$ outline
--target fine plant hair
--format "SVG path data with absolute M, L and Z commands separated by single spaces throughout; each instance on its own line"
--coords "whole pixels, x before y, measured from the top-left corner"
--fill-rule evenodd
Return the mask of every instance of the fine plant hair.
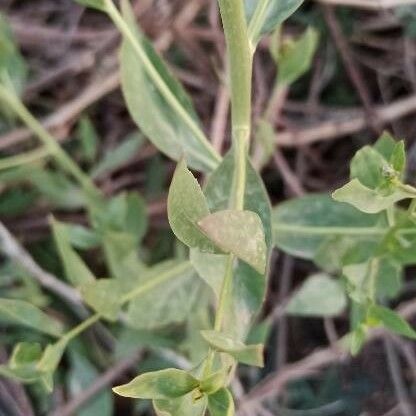
M 388 306 L 402 291 L 404 268 L 416 264 L 416 189 L 405 182 L 406 158 L 404 142 L 396 140 L 386 131 L 373 146 L 366 146 L 356 153 L 350 164 L 350 181 L 332 194 L 314 194 L 290 200 L 272 208 L 266 189 L 258 172 L 275 152 L 274 102 L 309 69 L 319 41 L 316 29 L 309 28 L 297 38 L 288 40 L 280 36 L 280 26 L 301 5 L 302 0 L 274 1 L 218 0 L 227 48 L 227 82 L 231 99 L 231 149 L 224 155 L 219 155 L 206 136 L 188 95 L 140 29 L 129 1 L 121 0 L 119 6 L 111 0 L 76 0 L 81 4 L 105 13 L 121 34 L 120 61 L 121 87 L 128 110 L 143 136 L 131 138 L 122 151 L 132 153 L 145 136 L 162 153 L 177 163 L 169 189 L 167 207 L 169 224 L 178 241 L 178 257 L 149 266 L 140 255 L 148 225 L 145 202 L 137 192 L 126 192 L 108 199 L 93 181 L 108 167 L 109 159 L 88 173 L 80 167 L 23 104 L 20 96 L 26 75 L 22 58 L 6 31 L 2 34 L 10 46 L 0 64 L 0 100 L 5 118 L 18 118 L 39 138 L 40 146 L 29 152 L 0 159 L 0 170 L 8 172 L 42 161 L 49 161 L 62 183 L 77 186 L 80 205 L 88 212 L 89 229 L 49 218 L 54 240 L 72 298 L 83 320 L 72 328 L 28 301 L 0 298 L 0 314 L 13 323 L 43 333 L 50 343 L 22 342 L 16 344 L 8 363 L 0 366 L 0 374 L 25 383 L 37 384 L 51 393 L 58 367 L 72 340 L 93 326 L 104 339 L 115 327 L 128 327 L 154 338 L 171 327 L 184 329 L 187 338 L 172 347 L 185 365 L 140 374 L 129 382 L 112 389 L 117 394 L 128 398 L 150 400 L 158 416 L 233 416 L 235 412 L 232 383 L 239 364 L 256 367 L 264 366 L 264 346 L 268 333 L 267 319 L 261 322 L 261 312 L 268 285 L 268 273 L 271 251 L 276 247 L 290 255 L 313 261 L 322 271 L 307 278 L 284 307 L 288 315 L 332 318 L 348 310 L 351 330 L 337 342 L 337 347 L 358 355 L 371 328 L 382 326 L 399 335 L 415 339 L 416 333 L 409 323 Z M 253 61 L 257 46 L 265 34 L 271 35 L 270 53 L 278 68 L 271 101 L 256 124 L 252 125 L 252 79 Z M 79 252 L 91 248 L 100 249 L 108 276 L 98 279 Z M 0 248 L 11 247 L 7 231 L 0 233 Z M 85 119 L 79 124 L 82 131 L 92 134 L 93 126 Z M 200 172 L 206 179 L 203 188 L 192 172 Z

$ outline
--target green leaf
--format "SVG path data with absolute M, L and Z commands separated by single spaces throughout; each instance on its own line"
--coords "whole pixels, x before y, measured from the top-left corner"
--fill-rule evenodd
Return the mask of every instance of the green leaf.
M 361 211 L 369 214 L 373 214 L 381 212 L 392 206 L 396 203 L 402 200 L 412 198 L 416 198 L 416 193 L 410 190 L 403 188 L 396 188 L 389 194 L 385 196 L 378 191 L 369 188 L 365 186 L 359 181 L 354 179 L 341 188 L 335 191 L 332 195 L 336 201 L 348 203 Z
M 0 298 L 0 319 L 5 322 L 12 324 L 20 325 L 28 327 L 52 336 L 59 337 L 62 333 L 62 325 L 57 321 L 43 312 L 39 309 L 26 301 L 6 299 Z
M 315 194 L 287 201 L 274 208 L 272 218 L 273 222 L 274 242 L 277 247 L 292 255 L 307 259 L 314 259 L 321 246 L 331 239 L 339 237 L 348 237 L 355 241 L 381 241 L 384 235 L 388 232 L 388 228 L 381 222 L 381 216 L 364 214 L 348 205 L 334 201 L 331 197 L 325 194 Z
M 373 147 L 365 146 L 356 152 L 351 162 L 350 169 L 350 175 L 351 179 L 357 178 L 363 185 L 372 189 L 375 189 L 383 183 L 386 179 L 383 174 L 383 170 L 388 164 L 385 158 L 376 150 Z
M 397 143 L 395 139 L 393 137 L 388 131 L 384 131 L 383 133 L 374 145 L 373 148 L 378 152 L 388 161 L 390 160 L 393 153 L 396 145 Z
M 104 0 L 74 0 L 78 3 L 82 5 L 104 11 L 106 10 L 106 8 Z
M 70 368 L 68 372 L 67 381 L 70 398 L 74 399 L 98 379 L 99 373 L 95 367 L 80 353 L 70 350 Z M 110 389 L 104 389 L 96 395 L 78 411 L 77 416 L 113 416 L 113 396 L 109 390 Z
M 7 367 L 4 368 L 7 377 L 13 378 L 24 383 L 31 383 L 37 381 L 41 375 L 40 374 L 36 367 L 37 364 L 42 355 L 42 350 L 39 343 L 21 342 L 14 347 L 13 352 Z
M 370 319 L 375 319 L 379 321 L 386 328 L 397 334 L 413 339 L 416 339 L 416 331 L 410 326 L 408 322 L 395 312 L 385 307 L 376 305 L 372 305 L 369 309 L 368 315 Z
M 65 274 L 69 282 L 76 287 L 78 287 L 89 282 L 95 281 L 95 277 L 75 250 L 71 246 L 69 242 L 69 236 L 67 232 L 67 228 L 61 223 L 52 218 L 51 222 L 55 243 L 58 249 L 59 254 L 65 270 Z
M 254 319 L 263 304 L 267 282 L 265 276 L 258 273 L 250 266 L 243 262 L 239 262 L 234 272 L 231 299 L 227 306 L 224 323 L 224 331 L 236 339 L 244 341 Z M 244 198 L 244 209 L 258 214 L 262 221 L 267 247 L 271 249 L 271 212 L 270 201 L 261 178 L 248 160 L 246 176 L 247 180 Z M 213 212 L 229 209 L 230 204 L 230 196 L 232 192 L 232 181 L 234 169 L 234 161 L 233 150 L 226 156 L 219 167 L 209 178 L 205 191 L 209 208 Z
M 232 253 L 250 265 L 261 274 L 265 274 L 267 258 L 267 249 L 263 227 L 260 217 L 255 213 L 251 211 L 226 210 L 213 213 L 199 220 L 198 224 L 206 236 L 218 246 L 223 251 L 227 253 Z
M 302 0 L 245 0 L 245 4 L 247 19 L 249 22 L 249 33 L 250 39 L 254 45 L 258 42 L 261 36 L 269 32 L 271 32 L 280 25 L 296 11 L 304 1 Z
M 232 369 L 231 365 L 230 367 L 225 367 L 220 370 L 213 373 L 207 377 L 200 381 L 200 385 L 199 389 L 203 394 L 211 395 L 215 393 L 227 385 Z
M 139 294 L 129 304 L 127 314 L 127 323 L 131 326 L 138 329 L 151 329 L 165 326 L 172 323 L 177 323 L 185 321 L 198 299 L 201 288 L 200 280 L 196 278 L 195 272 L 189 262 L 167 261 L 155 266 L 140 276 L 135 288 L 131 289 L 131 293 Z
M 91 162 L 95 160 L 97 155 L 99 143 L 99 139 L 97 133 L 93 124 L 89 118 L 85 116 L 80 119 L 78 124 L 76 133 L 81 145 L 82 149 L 83 156 L 87 161 Z
M 312 28 L 308 28 L 304 34 L 298 39 L 294 41 L 290 41 L 282 45 L 278 58 L 278 75 L 277 82 L 281 85 L 289 85 L 293 83 L 308 71 L 311 66 L 313 58 L 319 42 L 319 36 L 317 31 Z
M 110 321 L 115 321 L 118 317 L 121 307 L 120 300 L 125 292 L 122 284 L 117 279 L 102 279 L 84 284 L 81 287 L 81 294 L 85 302 L 104 317 Z
M 397 143 L 396 143 L 389 161 L 392 166 L 397 173 L 403 174 L 405 170 L 406 164 L 406 154 L 404 141 L 403 140 Z
M 153 405 L 157 416 L 205 416 L 207 404 L 206 396 L 201 397 L 197 400 L 194 399 L 192 392 L 188 394 L 179 398 L 171 400 L 157 400 L 153 401 Z
M 341 284 L 325 274 L 321 273 L 309 277 L 303 284 L 290 300 L 286 308 L 287 313 L 291 315 L 319 317 L 319 316 L 332 317 L 339 315 L 346 308 L 347 302 L 345 293 Z
M 190 166 L 196 169 L 208 172 L 214 169 L 218 164 L 220 158 L 206 138 L 201 129 L 200 124 L 189 98 L 180 84 L 171 74 L 150 43 L 137 28 L 135 18 L 128 1 L 122 1 L 122 13 L 134 40 L 124 38 L 121 51 L 121 77 L 122 89 L 130 114 L 141 130 L 157 148 L 174 160 L 179 160 L 184 154 Z
M 216 394 L 209 395 L 208 400 L 208 409 L 210 413 L 210 416 L 234 416 L 235 412 L 235 408 L 233 399 L 231 394 L 228 389 L 223 388 L 215 393 Z
M 112 388 L 115 393 L 125 397 L 144 399 L 156 399 L 160 400 L 176 398 L 183 396 L 195 389 L 199 384 L 198 380 L 188 373 L 182 370 L 176 369 L 165 369 L 140 375 L 127 384 Z
M 175 172 L 170 187 L 168 197 L 168 217 L 171 228 L 177 238 L 189 247 L 196 247 L 203 251 L 213 251 L 213 246 L 210 240 L 202 233 L 197 224 L 197 222 L 209 214 L 207 203 L 204 195 L 196 179 L 187 168 L 184 160 L 179 162 Z
M 90 174 L 93 179 L 99 178 L 112 172 L 120 168 L 133 158 L 139 154 L 139 150 L 144 145 L 144 137 L 136 132 L 129 135 L 119 144 L 105 153 L 102 159 L 92 170 Z
M 65 236 L 69 244 L 74 247 L 79 249 L 86 250 L 96 248 L 100 245 L 100 239 L 96 232 L 82 225 L 76 224 L 66 223 L 60 222 L 59 224 L 64 231 Z
M 259 344 L 255 345 L 247 345 L 224 334 L 213 330 L 205 330 L 200 332 L 211 347 L 218 351 L 227 353 L 233 357 L 239 362 L 249 365 L 263 367 L 264 363 L 263 352 L 263 345 Z

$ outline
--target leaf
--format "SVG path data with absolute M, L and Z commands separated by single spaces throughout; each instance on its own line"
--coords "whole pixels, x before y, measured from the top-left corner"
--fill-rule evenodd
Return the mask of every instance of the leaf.
M 157 416 L 204 416 L 206 411 L 207 403 L 206 397 L 204 396 L 197 400 L 194 400 L 193 393 L 188 394 L 179 398 L 171 400 L 157 400 L 153 401 L 153 405 Z
M 361 211 L 369 214 L 373 214 L 381 212 L 392 206 L 396 203 L 402 200 L 412 198 L 416 198 L 416 194 L 414 192 L 401 188 L 396 188 L 389 194 L 385 196 L 380 193 L 361 184 L 357 179 L 354 179 L 332 194 L 332 196 L 336 201 L 348 203 Z
M 74 399 L 98 379 L 99 373 L 95 367 L 80 353 L 70 350 L 70 354 L 69 354 L 71 366 L 68 372 L 67 381 L 70 399 Z M 87 402 L 77 413 L 78 416 L 113 416 L 113 397 L 111 393 L 108 389 L 104 389 Z
M 40 376 L 40 374 L 36 367 L 37 363 L 42 355 L 42 350 L 39 343 L 22 342 L 15 345 L 13 352 L 7 367 L 3 367 L 6 372 L 6 376 L 17 380 L 24 383 L 31 383 L 36 381 Z
M 243 262 L 239 262 L 234 272 L 232 290 L 230 303 L 227 305 L 224 323 L 224 331 L 235 339 L 244 340 L 255 317 L 263 304 L 267 282 L 266 277 L 258 273 L 250 266 Z M 262 221 L 267 247 L 271 249 L 271 208 L 267 192 L 261 179 L 248 160 L 246 176 L 247 180 L 244 201 L 244 209 L 258 214 Z M 230 204 L 229 198 L 231 194 L 234 163 L 233 150 L 226 155 L 219 167 L 209 178 L 205 191 L 209 208 L 212 212 L 229 209 Z
M 208 400 L 208 409 L 210 413 L 210 416 L 234 416 L 235 412 L 235 408 L 233 399 L 231 394 L 228 389 L 224 388 L 211 395 L 209 395 Z
M 230 365 L 229 367 L 225 367 L 213 373 L 207 377 L 201 380 L 199 390 L 203 393 L 207 395 L 211 395 L 215 393 L 219 390 L 226 386 L 228 382 L 232 368 Z
M 137 399 L 156 399 L 160 400 L 176 398 L 183 396 L 195 389 L 199 384 L 198 380 L 185 371 L 177 369 L 167 369 L 158 371 L 146 373 L 137 377 L 127 384 L 112 388 L 115 393 L 124 397 L 136 398 Z
M 81 294 L 85 302 L 104 317 L 110 321 L 115 321 L 118 317 L 121 307 L 120 300 L 125 292 L 125 291 L 120 281 L 113 279 L 102 279 L 84 284 L 81 287 Z
M 300 38 L 294 41 L 289 41 L 282 46 L 278 55 L 278 73 L 277 82 L 281 85 L 289 85 L 293 83 L 308 71 L 311 66 L 313 58 L 319 42 L 319 36 L 317 31 L 310 27 L 306 31 Z
M 213 251 L 213 246 L 210 240 L 202 233 L 197 224 L 198 221 L 209 214 L 207 203 L 204 195 L 196 179 L 187 168 L 184 159 L 178 165 L 175 171 L 169 190 L 167 207 L 169 223 L 176 237 L 185 244 L 190 247 L 196 247 L 203 251 Z
M 85 116 L 80 119 L 78 124 L 76 133 L 79 140 L 81 144 L 83 156 L 87 161 L 91 162 L 95 160 L 97 155 L 99 143 L 99 139 L 97 133 L 93 124 L 89 118 Z
M 67 239 L 69 244 L 74 247 L 79 249 L 86 250 L 96 248 L 100 245 L 100 239 L 96 232 L 82 225 L 76 224 L 67 223 L 59 222 L 60 226 L 64 231 L 65 236 Z
M 269 32 L 271 32 L 281 24 L 297 10 L 303 2 L 303 0 L 245 0 L 245 4 L 247 19 L 249 22 L 249 36 L 253 44 L 257 44 L 261 36 Z
M 76 287 L 78 287 L 86 283 L 94 281 L 95 277 L 75 250 L 71 246 L 69 242 L 69 237 L 67 233 L 67 228 L 61 223 L 52 218 L 51 222 L 55 243 L 58 249 L 59 254 L 65 270 L 66 277 L 70 283 Z
M 213 213 L 201 219 L 198 224 L 206 236 L 211 240 L 224 252 L 232 253 L 250 265 L 261 274 L 265 274 L 267 258 L 267 249 L 263 227 L 260 217 L 256 213 L 249 211 L 226 210 Z
M 128 293 L 139 293 L 129 304 L 127 314 L 127 323 L 132 327 L 139 329 L 151 329 L 165 326 L 172 323 L 178 323 L 183 321 L 187 318 L 198 299 L 201 287 L 200 281 L 196 278 L 195 272 L 189 262 L 167 261 L 155 266 L 141 276 L 138 285 Z
M 363 185 L 372 189 L 375 189 L 383 183 L 386 179 L 383 174 L 383 170 L 388 164 L 385 158 L 377 151 L 373 147 L 365 146 L 356 152 L 351 162 L 350 169 L 350 175 L 351 179 L 357 178 Z
M 307 259 L 313 259 L 318 252 L 320 247 L 329 240 L 338 237 L 348 237 L 355 241 L 381 241 L 384 235 L 388 232 L 388 228 L 382 223 L 380 215 L 366 215 L 346 204 L 334 201 L 331 197 L 325 194 L 315 194 L 287 201 L 274 208 L 272 218 L 273 222 L 274 242 L 277 247 L 292 255 Z
M 291 315 L 319 317 L 321 316 L 332 317 L 339 315 L 345 308 L 347 304 L 347 299 L 341 284 L 325 274 L 321 273 L 309 277 L 303 284 L 290 300 L 286 308 L 287 313 Z
M 375 319 L 381 322 L 384 327 L 390 330 L 395 333 L 412 339 L 416 339 L 416 331 L 410 326 L 408 322 L 395 312 L 385 307 L 376 305 L 372 305 L 369 309 L 369 316 L 371 319 Z
M 120 168 L 133 158 L 138 155 L 140 148 L 143 146 L 144 142 L 143 136 L 136 132 L 127 136 L 124 141 L 112 149 L 107 151 L 100 162 L 94 167 L 90 173 L 91 177 L 95 179 L 102 177 Z
M 8 323 L 25 326 L 46 334 L 53 336 L 58 337 L 62 334 L 62 325 L 57 321 L 46 314 L 36 307 L 26 301 L 6 299 L 0 298 L 0 319 Z
M 157 148 L 174 160 L 179 160 L 184 154 L 191 167 L 207 172 L 215 169 L 221 159 L 206 138 L 201 129 L 200 124 L 189 98 L 180 84 L 171 74 L 150 43 L 139 30 L 136 25 L 135 18 L 128 1 L 122 1 L 122 12 L 133 39 L 124 38 L 120 56 L 122 90 L 131 116 L 141 130 Z
M 103 11 L 105 11 L 106 8 L 104 0 L 74 0 L 78 3 L 85 6 L 97 9 Z
M 227 353 L 233 357 L 239 362 L 249 365 L 263 367 L 264 363 L 263 352 L 263 345 L 259 344 L 255 345 L 247 345 L 224 334 L 213 330 L 205 330 L 200 332 L 204 338 L 212 348 L 218 351 Z

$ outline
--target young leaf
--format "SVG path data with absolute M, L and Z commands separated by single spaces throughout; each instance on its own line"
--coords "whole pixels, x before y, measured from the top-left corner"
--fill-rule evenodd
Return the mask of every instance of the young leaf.
M 200 381 L 200 385 L 199 390 L 207 395 L 211 395 L 215 393 L 219 390 L 226 386 L 232 367 L 225 367 L 220 370 L 214 373 Z
M 244 211 L 224 210 L 207 216 L 198 221 L 198 225 L 203 231 L 222 251 L 232 253 L 250 265 L 261 274 L 265 274 L 267 258 L 267 249 L 263 227 L 260 217 L 256 213 L 249 211 Z
M 87 283 L 95 281 L 95 277 L 75 250 L 71 246 L 69 242 L 69 237 L 67 233 L 67 229 L 64 224 L 52 219 L 51 223 L 54 237 L 61 260 L 64 266 L 66 276 L 69 282 L 76 287 L 80 286 Z
M 176 399 L 166 400 L 154 400 L 153 405 L 157 416 L 205 416 L 207 404 L 207 400 L 205 395 L 201 397 L 196 400 L 193 396 L 193 392 L 186 395 Z
M 274 208 L 272 218 L 273 222 L 274 242 L 277 247 L 292 255 L 307 259 L 314 259 L 321 246 L 331 239 L 338 237 L 348 237 L 355 241 L 381 241 L 384 235 L 388 232 L 388 228 L 381 223 L 381 215 L 367 215 L 346 204 L 334 201 L 331 197 L 325 194 L 315 194 L 287 201 Z
M 331 317 L 339 315 L 345 308 L 347 304 L 346 296 L 341 284 L 325 274 L 317 274 L 309 277 L 299 290 L 294 295 L 289 302 L 286 309 L 288 314 L 302 316 L 320 316 Z
M 289 85 L 293 83 L 308 71 L 311 65 L 319 40 L 318 32 L 312 28 L 308 28 L 306 32 L 297 40 L 286 43 L 282 47 L 278 57 L 278 75 L 277 82 L 281 85 Z
M 122 284 L 117 279 L 102 279 L 84 284 L 80 287 L 82 296 L 86 303 L 103 316 L 110 321 L 115 321 L 117 318 L 121 307 L 120 300 L 125 291 Z
M 21 300 L 13 299 L 0 299 L 0 320 L 11 324 L 22 325 L 52 336 L 59 337 L 62 333 L 62 325 L 57 321 L 36 307 L 29 303 Z
M 416 193 L 402 188 L 396 188 L 389 194 L 385 196 L 378 191 L 369 188 L 365 186 L 357 179 L 354 179 L 341 188 L 335 191 L 332 195 L 336 201 L 348 203 L 361 211 L 369 214 L 373 214 L 381 212 L 392 206 L 396 203 L 402 200 L 412 198 L 416 198 Z
M 193 168 L 207 172 L 215 169 L 221 159 L 206 138 L 203 132 L 191 102 L 180 83 L 172 76 L 161 59 L 154 50 L 152 46 L 136 26 L 135 18 L 128 1 L 124 0 L 121 4 L 124 18 L 133 39 L 124 38 L 121 51 L 121 77 L 122 89 L 130 114 L 141 130 L 157 148 L 174 160 L 178 160 L 184 155 Z
M 219 390 L 215 393 L 208 396 L 208 409 L 211 416 L 234 416 L 235 412 L 235 408 L 233 399 L 231 394 L 228 389 L 222 388 L 224 389 Z
M 263 367 L 264 363 L 263 352 L 263 345 L 259 344 L 255 345 L 247 345 L 237 340 L 235 340 L 224 334 L 213 330 L 205 330 L 200 332 L 211 347 L 218 351 L 227 353 L 233 357 L 239 362 L 249 365 Z
M 93 124 L 89 117 L 83 116 L 80 120 L 77 127 L 77 137 L 80 142 L 83 156 L 88 162 L 94 161 L 97 155 L 98 150 L 99 140 L 97 133 Z
M 159 371 L 146 373 L 137 377 L 127 384 L 113 388 L 114 392 L 124 397 L 143 399 L 152 399 L 163 400 L 177 398 L 185 395 L 195 389 L 199 384 L 198 380 L 188 373 L 182 370 L 176 369 L 167 369 Z
M 70 246 L 83 250 L 93 249 L 98 247 L 100 243 L 100 239 L 96 232 L 82 225 L 77 224 L 65 223 L 60 222 L 59 224 L 62 228 Z
M 370 319 L 375 319 L 381 322 L 384 327 L 392 331 L 397 334 L 413 339 L 416 339 L 416 331 L 399 315 L 395 312 L 385 307 L 377 305 L 372 305 L 369 310 L 369 315 Z
M 196 247 L 203 251 L 213 251 L 213 245 L 207 237 L 202 233 L 197 224 L 197 222 L 209 214 L 207 203 L 204 195 L 196 179 L 187 168 L 184 160 L 181 160 L 176 169 L 170 187 L 168 197 L 168 217 L 171 228 L 177 238 L 189 247 Z
M 21 342 L 14 347 L 13 352 L 7 367 L 3 368 L 7 372 L 5 375 L 24 383 L 28 383 L 35 382 L 40 376 L 40 374 L 36 367 L 36 365 L 42 355 L 42 350 L 40 344 L 37 343 Z

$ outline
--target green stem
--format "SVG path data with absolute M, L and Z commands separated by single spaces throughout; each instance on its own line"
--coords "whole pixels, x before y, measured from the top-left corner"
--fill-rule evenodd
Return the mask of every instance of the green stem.
M 52 155 L 50 151 L 43 147 L 42 148 L 36 149 L 32 151 L 13 156 L 8 157 L 0 159 L 0 170 L 4 170 L 35 162 L 43 159 L 47 157 Z
M 102 315 L 98 313 L 92 315 L 87 319 L 76 326 L 65 334 L 61 339 L 61 341 L 69 342 L 71 340 L 76 337 L 85 330 L 97 322 L 102 318 Z
M 37 121 L 20 100 L 17 96 L 10 92 L 7 88 L 0 84 L 0 100 L 10 107 L 36 136 L 37 135 L 45 147 L 45 150 L 54 155 L 57 162 L 61 167 L 75 178 L 80 184 L 88 195 L 95 198 L 100 192 L 89 178 L 66 153 L 57 142 L 43 126 Z

